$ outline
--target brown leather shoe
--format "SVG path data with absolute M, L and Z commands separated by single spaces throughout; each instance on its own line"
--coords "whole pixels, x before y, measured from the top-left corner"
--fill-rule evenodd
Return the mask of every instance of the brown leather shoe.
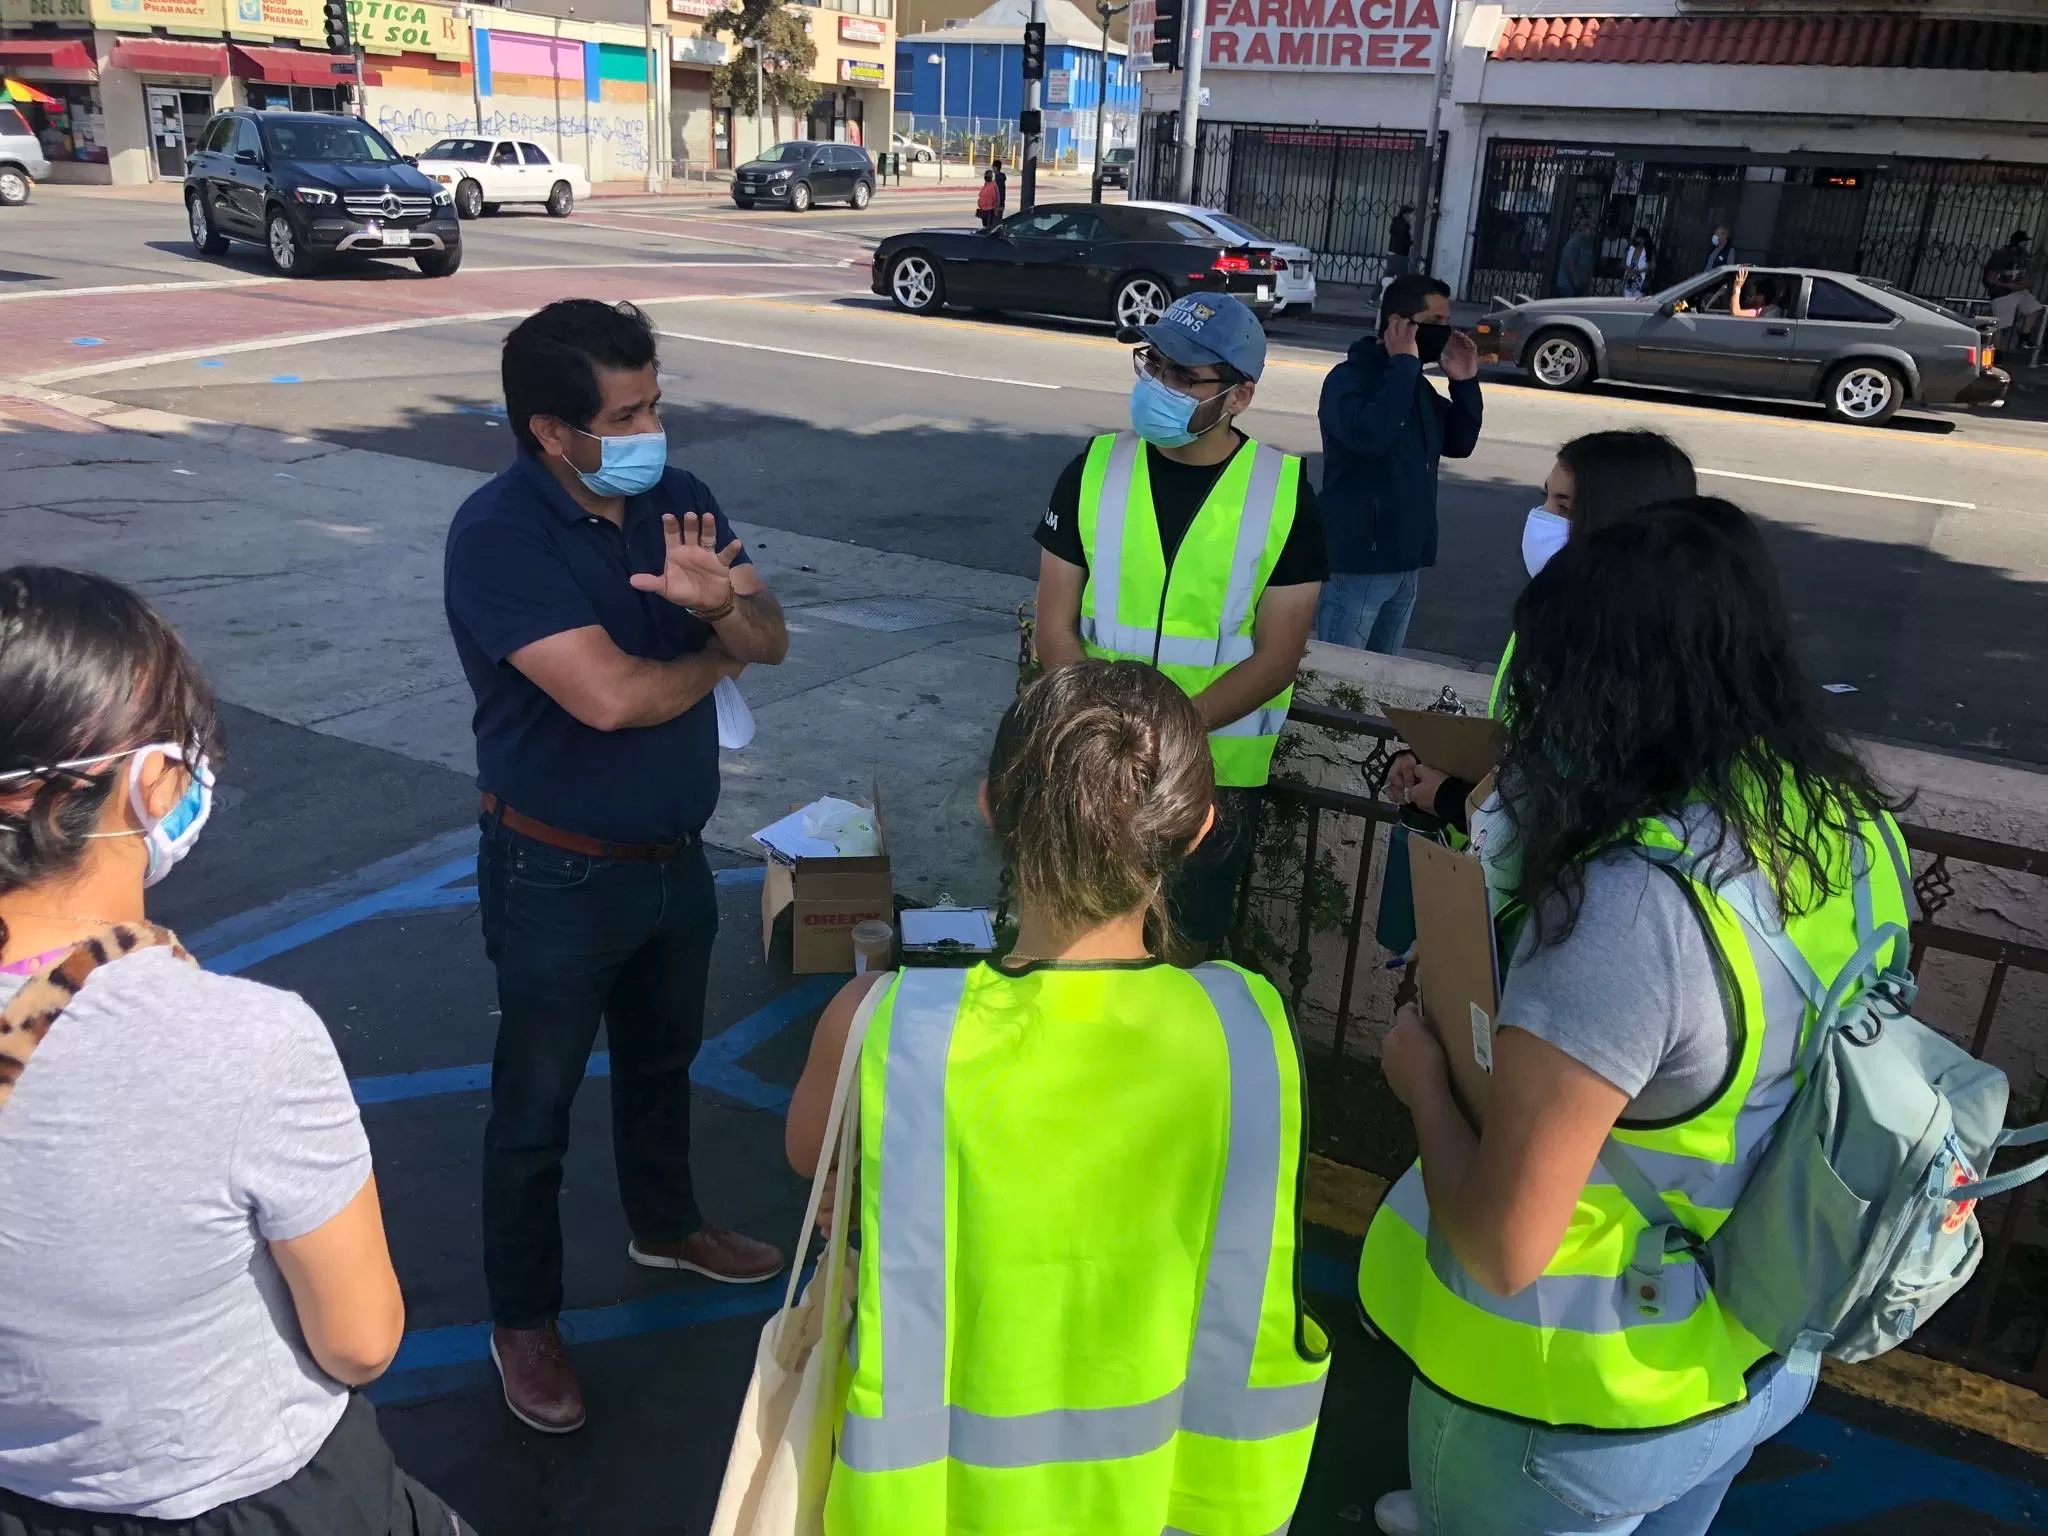
M 563 1347 L 554 1321 L 538 1329 L 513 1329 L 494 1324 L 491 1337 L 491 1354 L 501 1377 L 506 1405 L 513 1415 L 529 1427 L 548 1434 L 566 1434 L 582 1427 L 586 1417 L 579 1383 Z
M 637 1263 L 647 1267 L 690 1271 L 723 1283 L 744 1284 L 762 1282 L 782 1272 L 785 1258 L 775 1246 L 722 1228 L 706 1226 L 678 1242 L 631 1241 L 628 1255 Z

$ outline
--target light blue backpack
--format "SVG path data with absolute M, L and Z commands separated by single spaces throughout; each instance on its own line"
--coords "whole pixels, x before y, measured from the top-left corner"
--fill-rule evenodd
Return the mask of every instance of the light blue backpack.
M 1689 1250 L 1703 1257 L 1720 1307 L 1799 1370 L 1813 1372 L 1822 1353 L 1846 1361 L 1866 1360 L 1898 1345 L 1969 1280 L 1984 1251 L 1974 1204 L 2048 1173 L 2048 1155 L 1987 1178 L 1996 1150 L 2048 1142 L 2048 1123 L 2016 1132 L 2003 1130 L 2009 1087 L 2004 1074 L 1910 1016 L 1915 993 L 1905 928 L 1873 922 L 1868 862 L 1861 839 L 1851 845 L 1859 948 L 1836 977 L 1819 977 L 1760 898 L 1761 874 L 1715 878 L 1684 851 L 1642 847 L 1637 852 L 1709 883 L 1787 968 L 1813 1009 L 1798 1065 L 1802 1080 L 1730 1216 L 1705 1243 L 1688 1233 L 1622 1144 L 1610 1137 L 1600 1163 L 1653 1227 L 1630 1273 L 1647 1287 L 1646 1305 L 1661 1301 L 1664 1253 Z M 1910 891 L 1908 867 L 1893 824 L 1880 822 L 1902 889 Z

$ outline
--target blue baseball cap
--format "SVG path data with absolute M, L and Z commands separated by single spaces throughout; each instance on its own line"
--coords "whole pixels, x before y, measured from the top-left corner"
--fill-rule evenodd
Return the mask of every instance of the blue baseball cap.
M 1249 308 L 1231 294 L 1190 294 L 1175 301 L 1156 322 L 1137 328 L 1144 339 L 1170 360 L 1184 366 L 1227 365 L 1248 380 L 1259 379 L 1266 359 L 1266 336 L 1257 318 Z

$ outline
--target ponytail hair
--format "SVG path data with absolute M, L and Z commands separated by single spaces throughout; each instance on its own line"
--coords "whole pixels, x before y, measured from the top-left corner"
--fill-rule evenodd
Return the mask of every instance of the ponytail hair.
M 1172 680 L 1139 662 L 1088 660 L 1047 672 L 1016 699 L 999 724 L 987 771 L 991 823 L 1022 894 L 1062 924 L 1091 927 L 1144 906 L 1153 918 L 1161 952 L 1171 943 L 1163 895 L 1164 883 L 1203 832 L 1215 791 L 1206 727 L 1190 699 Z

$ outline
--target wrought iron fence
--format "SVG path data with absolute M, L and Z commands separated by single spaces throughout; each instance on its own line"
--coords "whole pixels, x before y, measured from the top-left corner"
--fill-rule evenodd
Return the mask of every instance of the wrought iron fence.
M 1399 819 L 1399 808 L 1378 796 L 1400 738 L 1386 719 L 1297 697 L 1289 722 L 1363 748 L 1355 763 L 1361 794 L 1276 776 L 1263 797 L 1258 861 L 1241 888 L 1233 948 L 1238 958 L 1265 971 L 1283 992 L 1300 1029 L 1309 1078 L 1311 1127 L 1316 1150 L 1392 1178 L 1415 1153 L 1406 1118 L 1378 1072 L 1376 1042 L 1357 1000 L 1384 964 L 1365 922 L 1378 888 L 1387 828 Z M 1914 1338 L 1912 1347 L 2048 1394 L 2048 1234 L 2041 1182 L 1986 1202 L 1981 1217 L 1989 1246 L 1975 1278 Z M 1956 866 L 2048 880 L 2048 852 L 1908 824 L 1903 829 L 1914 860 L 1912 962 L 1917 973 L 1931 952 L 1963 957 L 1991 968 L 1966 1045 L 1979 1057 L 1993 1044 L 2008 980 L 2015 971 L 2048 977 L 2048 948 L 1951 923 L 1958 890 Z M 1329 971 L 1332 949 L 1342 953 L 1341 972 Z
M 1376 285 L 1386 275 L 1390 229 L 1405 207 L 1412 227 L 1419 227 L 1429 169 L 1426 135 L 1403 130 L 1247 123 L 1202 119 L 1198 124 L 1193 201 L 1226 210 L 1272 238 L 1298 243 L 1315 252 L 1319 280 Z M 1177 113 L 1148 114 L 1141 120 L 1133 196 L 1171 200 L 1176 187 Z
M 1597 241 L 1593 292 L 1619 293 L 1624 252 L 1634 229 L 1647 230 L 1653 254 L 1652 289 L 1674 282 L 1703 266 L 1715 227 L 1726 225 L 1740 258 L 1760 263 L 1826 267 L 1882 279 L 1924 297 L 1947 301 L 1980 294 L 1982 264 L 2020 228 L 2035 239 L 2037 288 L 2048 273 L 2048 166 L 1912 159 L 1792 163 L 1725 150 L 1576 145 L 1499 139 L 1491 140 L 1473 229 L 1466 298 L 1552 294 L 1565 245 L 1588 222 Z

